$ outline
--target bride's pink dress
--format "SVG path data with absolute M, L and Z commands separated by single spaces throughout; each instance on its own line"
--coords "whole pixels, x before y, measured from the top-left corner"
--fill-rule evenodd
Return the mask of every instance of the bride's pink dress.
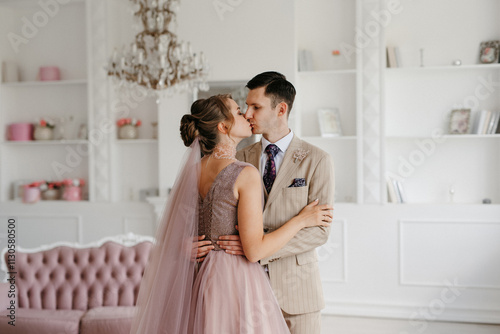
M 200 160 L 201 156 L 199 142 L 196 138 L 186 153 L 178 176 L 170 194 L 155 235 L 155 242 L 137 294 L 136 312 L 131 327 L 130 334 L 280 334 L 289 332 L 269 283 L 267 275 L 258 263 L 250 263 L 245 257 L 230 255 L 219 249 L 210 252 L 199 268 L 195 260 L 197 251 L 196 245 L 197 235 L 205 235 L 215 243 L 220 235 L 236 234 L 237 214 L 238 201 L 234 198 L 233 191 L 234 184 L 239 174 L 248 164 L 236 162 L 229 165 L 219 173 L 205 198 L 200 197 L 199 192 Z
M 205 235 L 207 239 L 212 241 L 216 248 L 208 254 L 198 271 L 194 282 L 191 308 L 189 333 L 197 334 L 208 333 L 226 334 L 249 333 L 262 334 L 289 333 L 288 329 L 276 299 L 270 286 L 267 275 L 259 263 L 251 263 L 244 257 L 227 254 L 216 245 L 219 236 L 223 235 L 238 234 L 236 229 L 238 200 L 234 197 L 233 190 L 235 181 L 242 170 L 250 164 L 239 162 L 234 162 L 229 165 L 218 174 L 205 198 L 199 197 L 199 216 L 198 235 Z

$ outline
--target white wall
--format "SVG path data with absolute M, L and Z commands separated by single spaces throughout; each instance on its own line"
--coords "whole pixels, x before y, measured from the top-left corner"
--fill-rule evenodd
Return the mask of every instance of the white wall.
M 293 76 L 295 67 L 294 20 L 294 10 L 293 1 L 286 0 L 216 1 L 183 0 L 178 18 L 179 22 L 179 37 L 184 40 L 191 41 L 194 50 L 200 50 L 204 51 L 211 65 L 212 71 L 209 80 L 217 81 L 222 80 L 248 80 L 258 73 L 268 70 L 276 70 L 288 76 Z M 217 3 L 229 4 L 223 10 L 217 10 Z M 241 3 L 234 6 L 227 3 Z

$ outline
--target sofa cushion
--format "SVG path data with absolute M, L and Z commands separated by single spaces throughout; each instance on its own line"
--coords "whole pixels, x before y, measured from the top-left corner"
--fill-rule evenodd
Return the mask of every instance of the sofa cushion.
M 8 324 L 7 321 L 7 312 L 5 311 L 0 312 L 0 333 L 5 334 L 55 334 L 78 334 L 80 319 L 83 315 L 85 311 L 77 310 L 53 310 L 31 309 L 20 308 L 16 310 L 15 327 Z
M 132 319 L 136 308 L 132 306 L 111 306 L 109 307 L 98 307 L 88 310 L 82 318 L 81 327 L 81 334 L 127 334 L 130 332 Z

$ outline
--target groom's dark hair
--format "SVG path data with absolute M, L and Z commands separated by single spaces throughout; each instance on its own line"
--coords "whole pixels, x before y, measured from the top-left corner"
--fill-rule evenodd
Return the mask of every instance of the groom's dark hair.
M 269 71 L 257 75 L 253 78 L 247 83 L 246 87 L 251 90 L 263 87 L 265 87 L 265 95 L 271 99 L 271 105 L 274 109 L 279 103 L 284 102 L 288 105 L 288 116 L 292 108 L 296 93 L 294 86 L 289 82 L 283 74 L 273 71 Z

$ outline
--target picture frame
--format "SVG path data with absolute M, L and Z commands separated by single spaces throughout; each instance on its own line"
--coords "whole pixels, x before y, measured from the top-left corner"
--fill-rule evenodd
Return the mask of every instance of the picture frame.
M 485 41 L 480 43 L 480 50 L 479 59 L 480 63 L 485 64 L 499 63 L 500 61 L 500 40 L 495 40 L 491 41 Z
M 341 122 L 338 108 L 333 108 L 329 109 L 318 109 L 318 120 L 322 137 L 333 137 L 342 136 Z
M 471 116 L 471 109 L 456 109 L 452 110 L 450 115 L 449 132 L 451 134 L 468 134 L 470 130 Z

